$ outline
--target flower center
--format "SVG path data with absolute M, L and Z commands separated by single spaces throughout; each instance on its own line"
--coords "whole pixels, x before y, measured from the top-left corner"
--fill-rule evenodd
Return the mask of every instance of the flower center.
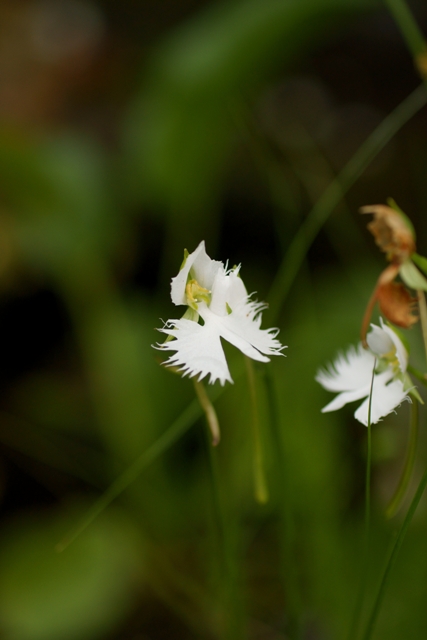
M 377 368 L 377 372 L 379 373 L 391 367 L 394 377 L 401 373 L 401 367 L 399 361 L 397 357 L 397 351 L 395 347 L 386 353 L 381 355 Z
M 185 290 L 187 302 L 188 306 L 197 311 L 199 302 L 206 302 L 206 304 L 209 304 L 211 300 L 211 292 L 205 288 L 200 285 L 195 279 L 190 279 L 187 283 Z

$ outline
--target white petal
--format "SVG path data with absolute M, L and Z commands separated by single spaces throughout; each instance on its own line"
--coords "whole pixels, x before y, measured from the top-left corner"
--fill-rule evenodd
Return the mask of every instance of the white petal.
M 276 337 L 278 329 L 260 330 L 260 318 L 254 318 L 250 304 L 243 305 L 235 310 L 230 314 L 226 316 L 218 316 L 212 313 L 210 309 L 204 303 L 199 306 L 199 312 L 206 324 L 215 325 L 219 335 L 239 349 L 242 353 L 255 360 L 268 363 L 269 359 L 266 355 L 279 355 L 284 348 Z
M 346 404 L 366 397 L 370 392 L 370 383 L 369 385 L 361 388 L 350 391 L 344 391 L 338 394 L 331 402 L 321 409 L 322 413 L 334 411 L 342 408 Z
M 381 376 L 375 376 L 373 388 L 371 410 L 371 424 L 374 424 L 390 413 L 400 405 L 404 400 L 409 398 L 403 387 L 403 383 L 399 380 L 395 380 L 387 384 L 377 379 Z M 356 411 L 354 415 L 357 420 L 366 426 L 368 425 L 369 396 Z
M 159 331 L 175 337 L 174 340 L 158 345 L 159 350 L 171 350 L 177 352 L 168 358 L 165 364 L 171 366 L 177 366 L 184 375 L 198 376 L 198 381 L 210 374 L 210 383 L 214 383 L 218 378 L 223 386 L 226 381 L 232 382 L 231 377 L 221 343 L 219 333 L 215 325 L 207 323 L 203 325 L 184 319 L 169 321 L 165 327 Z
M 218 273 L 225 274 L 225 269 L 223 263 L 212 259 L 203 251 L 197 257 L 193 264 L 192 270 L 194 277 L 200 285 L 210 291 L 212 290 L 214 281 Z
M 380 318 L 381 325 L 383 330 L 388 334 L 394 345 L 396 349 L 396 355 L 402 372 L 406 371 L 408 363 L 408 353 L 405 347 L 400 339 L 396 333 L 389 327 L 383 322 L 382 318 Z
M 366 338 L 369 347 L 373 353 L 381 357 L 387 354 L 391 351 L 394 351 L 394 343 L 390 336 L 384 329 L 372 324 L 371 325 L 371 329 Z
M 242 279 L 238 275 L 238 268 L 228 273 L 224 271 L 218 271 L 212 285 L 212 295 L 211 302 L 209 306 L 210 310 L 215 314 L 221 316 L 225 316 L 229 314 L 230 309 L 233 311 L 237 305 L 246 302 L 248 295 Z
M 341 392 L 370 388 L 375 359 L 374 355 L 360 344 L 356 348 L 351 345 L 346 354 L 340 353 L 334 362 L 327 367 L 318 371 L 315 378 L 324 388 L 330 391 Z
M 171 281 L 171 296 L 172 302 L 176 305 L 187 305 L 185 290 L 190 270 L 194 273 L 194 277 L 201 286 L 209 290 L 211 289 L 216 274 L 220 269 L 224 270 L 221 262 L 212 260 L 206 253 L 204 240 L 202 241 L 195 250 L 195 251 L 188 255 L 184 265 L 177 275 Z

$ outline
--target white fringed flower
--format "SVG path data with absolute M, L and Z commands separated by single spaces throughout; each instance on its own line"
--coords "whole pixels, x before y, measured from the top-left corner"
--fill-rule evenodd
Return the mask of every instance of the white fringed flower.
M 329 412 L 342 408 L 346 403 L 366 398 L 354 414 L 356 419 L 367 427 L 368 421 L 369 400 L 373 371 L 375 365 L 371 407 L 371 424 L 376 423 L 398 407 L 405 399 L 409 400 L 408 392 L 411 385 L 407 372 L 408 354 L 402 342 L 395 332 L 381 321 L 381 327 L 371 324 L 371 330 L 367 337 L 369 350 L 364 349 L 361 343 L 356 348 L 351 346 L 346 354 L 340 353 L 333 364 L 324 369 L 319 370 L 315 378 L 325 389 L 339 393 L 336 397 L 322 409 L 322 412 Z
M 205 244 L 203 240 L 192 254 L 185 253 L 185 257 L 179 273 L 171 281 L 171 298 L 174 305 L 187 305 L 187 310 L 182 318 L 169 320 L 160 331 L 168 335 L 169 339 L 156 347 L 164 351 L 175 351 L 164 364 L 177 367 L 184 375 L 197 376 L 199 381 L 210 374 L 210 383 L 220 380 L 221 385 L 232 381 L 221 342 L 221 337 L 234 345 L 244 354 L 255 360 L 268 363 L 270 355 L 280 355 L 284 348 L 276 338 L 279 329 L 261 330 L 261 313 L 266 305 L 251 300 L 239 275 L 240 266 L 227 270 L 221 262 L 210 259 L 205 250 Z

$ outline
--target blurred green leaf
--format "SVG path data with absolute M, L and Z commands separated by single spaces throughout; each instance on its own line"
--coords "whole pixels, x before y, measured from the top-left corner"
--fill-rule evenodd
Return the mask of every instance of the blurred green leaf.
M 3 132 L 0 136 L 0 189 L 7 205 L 15 215 L 18 238 L 27 259 L 33 264 L 51 271 L 69 272 L 71 267 L 77 271 L 76 276 L 84 276 L 84 269 L 88 268 L 88 254 L 94 251 L 104 253 L 109 250 L 114 237 L 115 225 L 108 189 L 108 180 L 105 162 L 98 147 L 76 137 L 64 136 L 48 139 L 44 141 Z
M 3 534 L 0 559 L 0 625 L 2 629 L 2 637 L 17 640 L 80 640 L 97 637 L 117 623 L 130 606 L 136 579 L 142 568 L 140 542 L 130 523 L 114 511 L 106 512 L 90 529 L 65 551 L 60 553 L 55 551 L 55 545 L 80 515 L 81 509 L 64 509 L 52 515 L 25 516 L 11 524 Z
M 179 212 L 208 205 L 230 147 L 233 124 L 232 110 L 235 99 L 240 100 L 242 93 L 248 95 L 280 65 L 286 64 L 308 46 L 312 47 L 331 32 L 338 19 L 373 6 L 368 0 L 264 0 L 246 0 L 237 2 L 214 4 L 177 31 L 160 49 L 152 64 L 146 89 L 135 105 L 127 125 L 128 169 L 132 191 L 138 196 Z

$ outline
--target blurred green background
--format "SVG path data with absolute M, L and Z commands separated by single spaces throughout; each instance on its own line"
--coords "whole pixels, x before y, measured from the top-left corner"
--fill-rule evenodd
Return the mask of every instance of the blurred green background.
M 313 381 L 316 370 L 357 338 L 364 307 L 384 264 L 357 208 L 393 197 L 415 224 L 419 254 L 427 253 L 427 154 L 426 93 L 420 89 L 402 116 L 399 108 L 421 83 L 401 33 L 384 5 L 372 0 L 290 0 L 166 1 L 0 0 L 0 637 L 6 640 L 217 640 L 343 639 L 348 630 L 357 588 L 363 535 L 365 428 L 354 421 L 352 406 L 332 415 L 319 412 L 331 397 Z M 247 289 L 272 305 L 264 312 L 263 327 L 278 326 L 287 357 L 256 368 L 270 502 L 261 506 L 253 499 L 251 409 L 241 353 L 226 349 L 235 384 L 214 391 L 223 439 L 215 455 L 220 487 L 212 487 L 206 429 L 190 382 L 166 371 L 152 347 L 162 320 L 179 317 L 169 298 L 169 282 L 179 269 L 184 248 L 192 251 L 203 238 L 210 257 L 239 265 Z M 374 638 L 426 638 L 427 625 L 426 503 L 420 506 L 396 566 Z M 372 599 L 389 546 L 402 515 L 386 522 L 383 513 L 399 477 L 407 439 L 409 408 L 405 406 L 374 427 L 372 563 L 367 596 Z M 145 462 L 137 480 L 60 554 L 55 546 L 75 529 L 104 490 L 173 426 L 177 436 Z M 392 124 L 363 172 L 348 164 L 373 131 Z M 345 166 L 348 191 L 335 199 L 318 200 Z M 423 411 L 415 481 L 424 470 L 426 437 Z M 410 332 L 414 363 L 425 370 L 418 327 Z M 427 5 L 415 0 L 410 4 L 420 28 L 427 29 Z M 218 532 L 218 492 L 226 534 L 225 553 Z

